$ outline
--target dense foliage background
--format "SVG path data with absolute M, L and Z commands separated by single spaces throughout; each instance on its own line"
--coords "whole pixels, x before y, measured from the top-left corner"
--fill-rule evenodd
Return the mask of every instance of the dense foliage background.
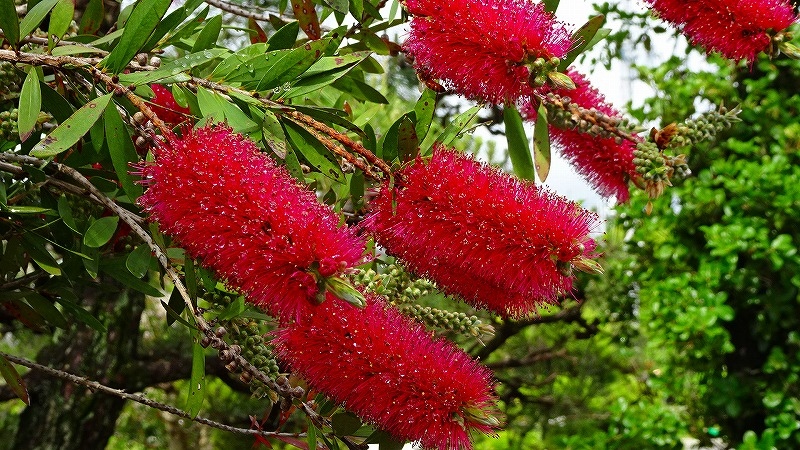
M 636 95 L 627 114 L 640 123 L 661 127 L 725 105 L 741 105 L 740 121 L 708 142 L 684 149 L 693 176 L 677 182 L 656 200 L 637 190 L 629 203 L 615 206 L 602 241 L 604 276 L 579 275 L 576 295 L 528 320 L 503 320 L 452 301 L 381 258 L 361 280 L 364 285 L 380 276 L 390 301 L 459 344 L 494 370 L 507 423 L 499 438 L 480 437 L 474 445 L 481 449 L 707 447 L 757 449 L 800 448 L 800 256 L 796 250 L 800 239 L 800 127 L 798 123 L 800 66 L 783 56 L 736 64 L 677 42 L 669 58 L 651 44 L 674 36 L 661 22 L 626 2 L 607 2 L 594 8 L 617 27 L 583 59 L 584 64 L 629 63 L 654 94 Z M 193 1 L 168 13 L 142 48 L 149 58 L 159 53 L 162 78 L 147 79 L 147 71 L 121 75 L 119 80 L 147 99 L 151 81 L 173 85 L 172 94 L 200 120 L 226 120 L 236 131 L 248 133 L 298 178 L 313 186 L 325 202 L 357 218 L 373 184 L 359 172 L 342 166 L 320 139 L 284 113 L 283 104 L 356 137 L 387 162 L 409 150 L 408 137 L 424 152 L 438 139 L 508 167 L 504 142 L 481 140 L 468 132 L 480 125 L 497 134 L 504 119 L 498 107 L 481 109 L 421 85 L 397 45 L 402 42 L 402 9 L 397 2 L 331 1 L 322 3 L 242 5 L 269 20 L 248 20 Z M 82 188 L 41 166 L 4 163 L 1 167 L 0 350 L 156 400 L 233 426 L 314 434 L 315 426 L 300 413 L 286 414 L 273 393 L 227 369 L 214 349 L 203 349 L 180 300 L 148 249 Z M 1 449 L 52 448 L 244 448 L 262 440 L 204 426 L 159 410 L 81 387 L 38 371 L 19 368 L 31 401 L 26 406 L 10 384 L 0 385 Z M 110 108 L 59 162 L 79 170 L 104 194 L 132 212 L 141 187 L 132 183 L 126 163 L 139 159 L 141 125 Z M 24 61 L 15 66 L 1 62 L 0 109 L 17 115 L 34 96 L 24 86 L 35 82 L 43 116 L 15 119 L 47 132 L 90 100 L 78 80 L 92 80 L 87 69 L 68 65 L 42 70 Z M 173 264 L 181 270 L 193 299 L 229 330 L 231 340 L 249 348 L 267 374 L 281 372 L 262 341 L 275 324 L 225 290 L 153 229 Z M 115 23 L 131 8 L 92 0 L 75 4 L 75 24 L 63 26 L 64 39 L 113 52 Z M 321 438 L 281 438 L 288 444 L 344 446 L 335 436 L 369 435 L 384 448 L 398 448 L 399 444 L 320 397 L 321 408 L 332 423 L 316 431 Z M 249 41 L 288 52 L 304 69 L 242 66 L 219 69 L 234 50 L 245 60 L 257 52 Z M 274 92 L 269 106 L 184 77 L 187 70 L 198 78 Z M 21 47 L 25 52 L 88 56 L 75 44 L 57 47 L 35 34 Z M 59 27 L 72 12 L 55 9 L 38 28 Z M 19 144 L 19 135 L 3 128 L 0 145 L 6 152 Z M 201 376 L 205 384 L 199 405 L 186 395 Z M 131 117 L 136 106 L 120 96 L 114 99 Z M 40 141 L 34 137 L 22 143 L 22 155 Z M 307 39 L 316 32 L 327 37 L 309 47 Z M 280 448 L 281 440 L 269 439 L 269 446 Z

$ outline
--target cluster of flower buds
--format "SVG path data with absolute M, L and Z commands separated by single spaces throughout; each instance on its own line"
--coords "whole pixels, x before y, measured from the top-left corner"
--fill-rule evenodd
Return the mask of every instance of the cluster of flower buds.
M 559 72 L 558 67 L 561 63 L 561 59 L 555 56 L 548 59 L 540 57 L 536 58 L 529 66 L 530 73 L 529 78 L 529 83 L 532 88 L 538 89 L 548 85 L 555 89 L 564 89 L 568 90 L 575 89 L 575 84 L 569 75 Z
M 280 369 L 266 338 L 266 331 L 261 329 L 258 323 L 252 319 L 239 317 L 225 322 L 224 326 L 227 330 L 230 342 L 241 347 L 242 351 L 242 356 L 263 373 L 272 379 L 276 379 L 279 375 Z M 246 378 L 242 381 L 249 381 L 249 385 L 253 395 L 260 398 L 268 395 L 272 397 L 271 390 L 259 380 Z
M 402 313 L 412 317 L 430 327 L 467 334 L 477 338 L 494 334 L 494 328 L 480 320 L 477 316 L 425 306 L 418 303 L 428 295 L 438 293 L 434 283 L 422 278 L 413 277 L 410 273 L 397 264 L 390 264 L 380 273 L 372 269 L 361 270 L 353 276 L 355 283 L 370 291 L 383 296 Z
M 13 108 L 10 110 L 0 112 L 0 141 L 15 141 L 19 139 L 18 130 L 18 108 Z
M 611 115 L 593 106 L 586 108 L 576 103 L 567 95 L 562 96 L 554 92 L 549 92 L 544 96 L 543 103 L 547 112 L 548 123 L 556 128 L 576 131 L 596 137 L 614 139 L 617 144 L 621 144 L 623 139 L 622 134 L 632 134 L 636 132 L 638 126 L 626 117 L 618 114 Z
M 687 120 L 686 122 L 676 125 L 674 134 L 669 141 L 668 146 L 672 148 L 679 147 L 696 145 L 701 142 L 712 140 L 722 131 L 729 128 L 735 122 L 741 121 L 737 116 L 741 110 L 737 107 L 729 110 L 722 105 L 718 110 L 705 113 L 694 119 Z
M 2 101 L 15 96 L 19 93 L 21 81 L 19 73 L 15 68 L 13 64 L 5 61 L 0 61 L 0 101 Z

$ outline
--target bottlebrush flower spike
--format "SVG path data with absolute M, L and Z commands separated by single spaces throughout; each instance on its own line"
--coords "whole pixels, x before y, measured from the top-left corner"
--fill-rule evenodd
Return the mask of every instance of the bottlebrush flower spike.
M 283 322 L 294 320 L 311 310 L 323 279 L 341 274 L 348 268 L 361 263 L 365 242 L 350 230 L 339 225 L 339 218 L 327 207 L 319 203 L 314 193 L 296 183 L 286 171 L 260 152 L 253 142 L 223 125 L 214 125 L 192 130 L 185 129 L 183 137 L 170 136 L 155 152 L 155 163 L 143 166 L 143 178 L 149 187 L 139 202 L 159 224 L 162 231 L 175 237 L 190 257 L 201 259 L 203 265 L 213 270 L 231 286 L 241 291 L 250 302 L 264 308 Z
M 536 75 L 543 76 L 542 85 L 546 80 L 546 73 L 532 73 L 530 68 L 537 59 L 549 60 L 564 57 L 571 46 L 571 35 L 561 23 L 557 22 L 552 14 L 546 11 L 543 4 L 525 0 L 406 0 L 405 5 L 410 14 L 415 16 L 410 23 L 411 31 L 403 48 L 413 60 L 421 79 L 441 79 L 445 86 L 468 98 L 492 103 L 513 102 L 522 97 L 533 95 L 534 90 L 529 84 Z
M 413 271 L 434 281 L 445 292 L 457 295 L 476 307 L 487 308 L 506 316 L 530 315 L 541 302 L 554 302 L 572 289 L 571 267 L 592 271 L 600 270 L 592 260 L 595 244 L 589 234 L 597 225 L 597 216 L 554 194 L 526 183 L 464 155 L 437 145 L 430 161 L 416 160 L 397 173 L 394 187 L 384 184 L 365 223 L 379 244 Z
M 188 108 L 180 106 L 176 101 L 172 93 L 167 88 L 162 85 L 157 84 L 153 84 L 149 86 L 154 91 L 154 96 L 151 100 L 151 108 L 161 120 L 171 126 L 177 125 L 187 121 L 192 116 Z
M 312 387 L 324 393 L 366 421 L 383 429 L 398 438 L 420 442 L 424 448 L 447 449 L 471 449 L 470 433 L 474 431 L 489 434 L 501 426 L 495 404 L 494 385 L 491 372 L 447 340 L 433 337 L 423 326 L 403 316 L 372 294 L 367 294 L 367 307 L 359 309 L 331 297 L 302 320 L 276 332 L 274 341 L 276 355 L 302 376 Z
M 695 43 L 701 45 L 709 51 L 715 51 L 730 59 L 738 61 L 745 59 L 752 62 L 760 52 L 770 50 L 772 36 L 789 27 L 795 20 L 792 3 L 786 0 L 732 0 L 728 1 L 710 0 L 694 0 L 689 2 L 672 0 L 646 0 L 659 17 L 673 24 Z
M 597 136 L 566 124 L 558 124 L 550 123 L 549 130 L 551 139 L 557 149 L 594 188 L 601 196 L 608 197 L 614 196 L 618 202 L 625 202 L 630 198 L 629 181 L 638 177 L 633 159 L 637 144 L 628 140 L 620 140 L 614 137 Z M 566 72 L 576 84 L 576 89 L 553 89 L 552 92 L 562 97 L 568 97 L 571 103 L 586 109 L 592 109 L 612 118 L 622 118 L 621 113 L 608 103 L 602 93 L 592 86 L 586 77 L 572 68 Z M 523 115 L 530 120 L 536 120 L 537 114 L 536 106 L 531 102 L 525 102 L 521 108 Z

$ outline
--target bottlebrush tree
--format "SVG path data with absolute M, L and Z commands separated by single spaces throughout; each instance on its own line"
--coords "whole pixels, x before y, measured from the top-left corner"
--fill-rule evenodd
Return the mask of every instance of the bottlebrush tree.
M 607 34 L 601 15 L 576 28 L 559 18 L 557 0 L 283 2 L 243 6 L 223 1 L 140 0 L 120 6 L 101 1 L 45 0 L 17 5 L 11 0 L 0 0 L 0 321 L 7 332 L 26 336 L 31 332 L 44 349 L 0 354 L 0 369 L 8 389 L 28 405 L 20 414 L 16 448 L 33 448 L 40 442 L 78 448 L 104 447 L 124 399 L 250 438 L 268 447 L 279 441 L 302 448 L 364 448 L 373 442 L 390 448 L 410 441 L 435 450 L 472 449 L 474 437 L 495 435 L 504 428 L 503 377 L 493 373 L 476 356 L 486 357 L 514 333 L 538 321 L 575 321 L 590 330 L 577 305 L 561 309 L 561 301 L 582 300 L 578 272 L 599 275 L 602 226 L 596 214 L 540 185 L 548 177 L 552 144 L 601 195 L 627 202 L 631 188 L 659 198 L 674 181 L 690 173 L 682 147 L 708 140 L 737 120 L 738 108 L 718 110 L 643 133 L 572 64 Z M 781 0 L 729 5 L 720 17 L 709 1 L 689 16 L 670 2 L 646 2 L 662 18 L 709 51 L 749 63 L 760 57 L 798 54 L 787 29 L 796 20 L 790 4 Z M 467 146 L 482 105 L 502 110 L 511 174 L 456 149 Z M 203 417 L 212 376 L 251 394 L 259 406 L 249 412 L 251 422 L 226 424 Z M 421 81 L 419 98 L 410 102 L 376 85 L 386 78 L 386 67 L 407 61 Z M 96 433 L 56 434 L 56 430 L 86 427 L 86 415 L 73 413 L 100 395 L 115 399 L 94 415 L 111 427 Z M 156 384 L 186 379 L 187 400 L 174 406 L 134 393 Z M 444 98 L 478 104 L 442 122 Z M 72 396 L 64 388 L 43 382 L 47 376 L 93 390 Z M 154 317 L 171 328 L 143 324 Z M 49 410 L 51 422 L 34 420 Z

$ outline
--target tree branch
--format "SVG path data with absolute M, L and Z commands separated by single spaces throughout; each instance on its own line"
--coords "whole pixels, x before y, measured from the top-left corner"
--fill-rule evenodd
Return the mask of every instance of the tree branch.
M 112 388 L 91 380 L 60 370 L 41 365 L 26 359 L 0 352 L 1 356 L 12 362 L 34 370 L 42 371 L 48 375 L 68 381 L 88 388 L 93 391 L 98 391 L 127 400 L 133 401 L 155 409 L 167 412 L 171 414 L 209 426 L 233 433 L 269 437 L 292 437 L 296 438 L 305 437 L 305 433 L 286 433 L 272 432 L 255 429 L 247 429 L 235 427 L 198 416 L 193 417 L 187 412 L 170 405 L 158 402 L 139 394 L 131 394 L 121 390 Z

